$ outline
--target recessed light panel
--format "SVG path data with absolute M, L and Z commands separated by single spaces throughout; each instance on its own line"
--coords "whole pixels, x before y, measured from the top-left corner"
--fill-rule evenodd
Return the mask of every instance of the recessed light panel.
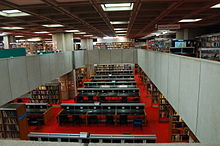
M 212 8 L 220 8 L 220 3 L 218 4 L 217 4 L 211 7 Z
M 203 20 L 201 19 L 183 19 L 178 22 L 184 23 L 197 22 Z
M 78 33 L 74 33 L 77 34 L 86 34 L 86 32 L 76 32 Z
M 43 34 L 48 33 L 50 32 L 44 31 L 40 32 L 33 32 L 37 34 Z
M 65 32 L 73 32 L 71 33 L 77 32 L 81 32 L 78 30 L 65 30 Z
M 110 23 L 114 25 L 115 24 L 128 24 L 130 22 L 128 21 L 111 21 Z
M 41 26 L 48 27 L 65 27 L 63 25 L 59 24 L 49 24 L 47 25 L 43 25 Z
M 23 12 L 19 10 L 2 10 L 1 12 L 0 10 L 0 14 L 1 16 L 10 17 L 18 17 L 25 16 L 29 16 L 30 14 Z
M 104 4 L 101 4 L 101 8 L 102 7 L 104 11 L 129 11 L 133 9 L 133 3 L 108 3 Z
M 113 30 L 118 31 L 123 30 L 127 30 L 127 28 L 116 28 Z
M 25 29 L 22 27 L 1 27 L 1 29 L 5 29 L 12 30 Z

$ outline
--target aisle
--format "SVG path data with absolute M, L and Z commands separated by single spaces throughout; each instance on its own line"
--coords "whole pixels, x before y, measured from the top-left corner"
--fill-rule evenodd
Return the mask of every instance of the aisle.
M 33 126 L 28 129 L 32 132 L 36 132 L 55 133 L 72 133 L 89 132 L 92 134 L 121 134 L 125 133 L 136 134 L 156 134 L 157 136 L 157 142 L 161 143 L 165 143 L 169 142 L 169 138 L 168 134 L 169 124 L 167 123 L 162 123 L 158 122 L 158 108 L 152 108 L 151 105 L 151 100 L 150 95 L 147 95 L 145 90 L 143 84 L 140 79 L 136 74 L 135 76 L 135 80 L 136 78 L 138 88 L 140 88 L 140 94 L 141 102 L 145 103 L 146 104 L 145 109 L 147 116 L 147 120 L 148 122 L 146 126 L 143 126 L 143 128 L 135 127 L 134 128 L 132 124 L 121 126 L 123 125 L 110 125 L 106 126 L 105 124 L 89 125 L 68 125 L 60 126 L 58 125 L 56 117 L 61 110 L 60 108 L 53 108 L 54 116 L 48 124 L 44 126 L 38 127 L 37 128 Z M 69 103 L 73 103 L 73 100 L 70 100 Z M 64 102 L 67 103 L 67 101 Z

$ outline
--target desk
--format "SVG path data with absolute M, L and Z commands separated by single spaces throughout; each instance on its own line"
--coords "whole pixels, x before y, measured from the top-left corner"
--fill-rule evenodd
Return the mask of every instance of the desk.
M 96 74 L 99 75 L 110 75 L 108 74 L 117 75 L 130 75 L 134 74 L 134 71 L 132 70 L 104 70 L 102 71 L 96 71 Z
M 115 125 L 118 121 L 118 116 L 136 116 L 140 117 L 141 116 L 144 121 L 146 115 L 144 109 L 144 104 L 140 103 L 134 104 L 128 104 L 123 103 L 119 104 L 113 103 L 106 104 L 104 103 L 99 105 L 93 104 L 61 104 L 61 106 L 63 109 L 58 115 L 58 123 L 61 125 L 66 122 L 74 122 L 68 117 L 75 116 L 80 116 L 82 117 L 79 117 L 83 119 L 82 115 L 84 118 L 85 123 L 88 123 L 88 117 L 91 116 L 105 116 L 105 117 L 109 116 L 113 116 L 113 118 L 115 122 Z
M 96 82 L 105 81 L 135 81 L 135 79 L 133 78 L 96 78 L 92 79 L 92 82 Z

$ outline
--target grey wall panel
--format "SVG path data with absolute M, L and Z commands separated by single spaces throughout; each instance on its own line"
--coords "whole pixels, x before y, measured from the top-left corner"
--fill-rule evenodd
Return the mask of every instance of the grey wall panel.
M 49 56 L 51 55 L 42 55 L 41 54 L 40 59 L 41 75 L 42 83 L 45 83 L 52 80 L 52 77 L 49 75 L 51 74 L 50 69 L 50 58 Z M 57 66 L 56 69 L 57 73 L 56 76 L 59 72 L 59 66 L 58 68 L 59 60 L 57 58 L 57 54 L 51 54 L 56 56 L 55 61 L 57 62 L 55 62 Z
M 133 52 L 134 58 L 134 64 L 137 64 L 138 63 L 137 56 L 138 49 L 134 49 L 133 51 L 135 52 Z
M 220 62 L 208 61 L 203 60 L 201 63 L 201 70 L 200 87 L 199 100 L 198 119 L 198 123 L 196 135 L 199 139 L 201 143 L 218 143 L 219 145 L 220 139 L 220 123 L 219 125 L 220 117 L 220 89 L 219 85 L 220 81 Z
M 197 112 L 198 98 L 199 94 L 200 72 L 200 61 L 197 59 L 182 57 L 181 56 L 180 63 L 180 67 L 181 65 L 180 72 L 180 78 L 179 97 L 179 113 L 182 117 L 191 130 L 194 132 L 196 131 Z
M 134 63 L 134 53 L 133 49 L 122 49 L 122 63 Z
M 83 51 L 84 53 L 83 52 L 84 56 L 83 54 L 84 58 L 84 63 L 85 65 L 90 63 L 87 62 L 89 62 L 88 57 L 88 52 L 87 51 Z
M 90 50 L 92 51 L 88 51 L 88 64 L 99 64 L 100 63 L 100 59 L 99 50 Z
M 121 49 L 118 49 L 114 50 L 110 50 L 111 56 L 110 54 L 111 58 L 111 63 L 118 63 L 122 62 L 122 50 Z
M 64 53 L 58 53 L 57 56 L 58 62 L 57 66 L 58 64 L 58 69 L 57 67 L 58 73 L 59 75 L 63 75 L 65 73 L 64 68 L 65 67 L 64 62 Z M 53 80 L 53 78 L 50 79 Z
M 144 65 L 145 61 L 145 51 L 141 49 L 139 49 L 137 53 L 138 57 L 138 63 L 141 68 L 145 71 L 145 63 Z
M 103 64 L 110 64 L 111 62 L 111 51 L 109 50 L 99 50 L 100 59 L 100 63 Z
M 150 64 L 151 62 L 149 58 L 149 53 L 150 55 L 149 51 L 145 51 L 145 59 L 144 63 L 145 67 L 145 72 L 147 75 L 148 77 L 150 74 Z
M 0 105 L 1 105 L 11 100 L 11 96 L 12 96 L 11 92 L 10 81 L 9 71 L 8 64 L 8 59 L 4 59 L 3 61 L 1 58 L 0 63 L 0 78 L 1 76 L 0 87 L 1 90 L 0 95 Z
M 150 77 L 153 82 L 155 81 L 154 75 L 155 77 L 155 73 L 154 60 L 154 52 L 150 51 L 148 56 L 149 60 L 148 58 L 149 64 L 149 79 Z
M 156 53 L 155 56 L 155 84 L 159 90 L 161 88 L 160 83 L 161 85 L 160 79 L 161 65 L 161 57 L 160 59 L 161 55 L 160 53 Z
M 26 57 L 19 57 L 15 58 L 9 59 L 9 68 L 10 82 L 11 86 L 12 98 L 16 98 L 28 92 L 29 90 L 28 80 L 27 76 L 28 76 L 27 72 L 26 63 Z
M 177 112 L 179 112 L 179 81 L 180 77 L 179 79 L 180 71 L 180 58 L 177 56 L 173 55 L 169 55 L 169 62 L 168 79 L 168 96 L 167 96 L 169 101 L 173 107 L 174 107 Z
M 168 98 L 168 91 L 167 93 L 168 86 L 167 88 L 168 82 L 168 68 L 169 62 L 168 64 L 169 56 L 168 54 L 164 54 L 162 55 L 161 53 L 160 65 L 161 63 L 160 68 L 161 68 L 160 71 L 160 90 L 163 95 Z
M 73 63 L 72 65 L 73 56 L 71 50 L 70 52 L 65 53 L 65 56 L 69 59 L 65 59 L 65 64 L 67 71 L 68 72 L 73 70 Z
M 75 51 L 74 54 L 74 58 L 75 62 L 74 60 L 75 64 L 75 68 L 79 68 L 84 66 L 84 51 Z
M 28 80 L 29 90 L 35 89 L 36 88 L 42 84 L 41 79 L 41 74 L 40 61 L 40 57 L 38 56 L 28 56 L 30 57 L 26 57 L 27 73 Z
M 54 55 L 49 55 L 50 65 L 50 74 L 52 77 L 53 78 L 57 78 L 58 76 L 58 72 L 56 68 L 57 68 L 56 60 L 56 56 L 53 54 Z

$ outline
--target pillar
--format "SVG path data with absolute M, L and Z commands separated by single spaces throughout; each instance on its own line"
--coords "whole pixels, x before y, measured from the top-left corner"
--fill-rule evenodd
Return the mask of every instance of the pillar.
M 183 40 L 184 38 L 184 30 L 177 30 L 176 33 L 176 39 L 179 40 Z
M 52 34 L 52 39 L 54 46 L 55 49 L 66 51 L 71 51 L 75 50 L 73 48 L 73 33 L 55 33 L 57 34 Z
M 81 39 L 81 49 L 92 50 L 93 50 L 93 39 Z
M 14 46 L 10 43 L 15 43 L 16 42 L 14 36 L 6 35 L 7 36 L 3 36 L 4 49 L 10 49 L 14 48 L 11 46 Z

